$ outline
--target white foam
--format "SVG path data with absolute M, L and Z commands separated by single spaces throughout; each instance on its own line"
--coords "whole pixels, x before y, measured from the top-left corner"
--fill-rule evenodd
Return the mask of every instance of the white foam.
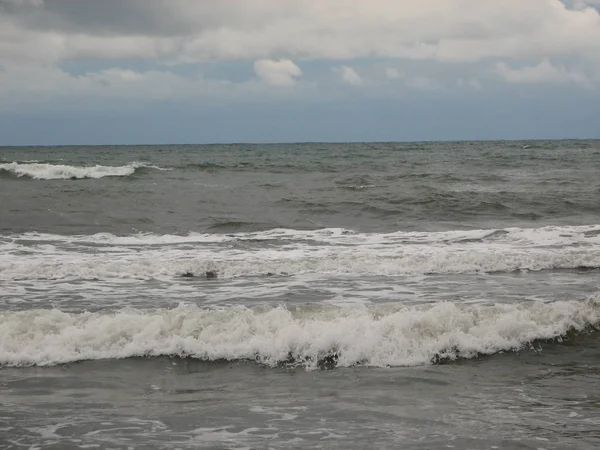
M 330 307 L 314 305 L 292 310 L 283 307 L 267 308 L 230 307 L 219 309 L 201 309 L 195 306 L 182 304 L 175 308 L 146 311 L 127 309 L 110 312 L 71 314 L 55 310 L 32 310 L 21 312 L 4 312 L 0 314 L 0 364 L 8 366 L 51 365 L 77 361 L 163 355 L 188 356 L 205 360 L 255 360 L 270 366 L 293 359 L 311 369 L 317 367 L 317 362 L 336 352 L 338 366 L 351 366 L 358 363 L 370 366 L 404 366 L 428 364 L 436 357 L 454 359 L 518 349 L 535 340 L 559 338 L 571 330 L 580 331 L 587 327 L 600 325 L 600 299 L 596 297 L 581 301 L 538 302 L 496 305 L 463 305 L 452 303 L 440 303 L 430 306 L 387 305 L 376 307 Z
M 184 235 L 138 233 L 126 236 L 119 236 L 109 233 L 99 233 L 91 235 L 61 235 L 32 232 L 9 236 L 13 239 L 48 241 L 58 241 L 68 243 L 98 243 L 130 245 L 154 245 L 205 242 L 219 242 L 241 240 L 267 240 L 314 241 L 319 243 L 348 245 L 369 244 L 443 244 L 482 240 L 490 242 L 510 242 L 530 245 L 545 246 L 600 243 L 600 225 L 587 225 L 585 226 L 549 226 L 537 228 L 520 228 L 465 230 L 456 230 L 436 232 L 359 233 L 345 228 L 329 228 L 313 230 L 298 230 L 281 228 L 258 232 L 248 232 L 221 234 L 197 233 L 192 232 Z
M 354 276 L 395 276 L 429 274 L 455 274 L 509 272 L 520 270 L 574 269 L 580 267 L 600 267 L 600 249 L 588 250 L 568 250 L 560 252 L 536 251 L 521 251 L 514 249 L 480 249 L 465 251 L 448 249 L 440 250 L 428 249 L 424 251 L 404 251 L 400 254 L 374 255 L 367 251 L 347 252 L 337 252 L 327 255 L 327 250 L 303 251 L 256 252 L 252 254 L 245 252 L 223 251 L 218 254 L 212 254 L 208 251 L 187 252 L 176 255 L 171 252 L 149 251 L 142 255 L 127 254 L 118 256 L 109 254 L 83 255 L 66 260 L 46 258 L 18 258 L 18 262 L 0 262 L 0 280 L 22 280 L 43 279 L 62 280 L 85 279 L 135 279 L 142 280 L 171 278 L 186 273 L 201 275 L 208 271 L 216 271 L 221 278 L 228 278 L 271 274 L 288 275 L 299 275 L 312 274 Z
M 128 176 L 133 174 L 138 168 L 147 167 L 162 170 L 161 168 L 154 166 L 150 166 L 143 163 L 133 162 L 123 166 L 104 166 L 100 165 L 90 166 L 80 166 L 62 165 L 42 163 L 23 163 L 13 162 L 9 163 L 0 164 L 0 171 L 5 171 L 13 174 L 19 177 L 29 177 L 35 179 L 51 180 L 58 179 L 67 179 L 100 178 L 112 176 Z
M 131 235 L 119 236 L 109 233 L 98 233 L 90 235 L 61 235 L 31 232 L 20 234 L 7 236 L 5 240 L 16 241 L 20 240 L 29 241 L 54 243 L 67 246 L 78 245 L 95 245 L 99 244 L 112 245 L 139 246 L 147 246 L 202 243 L 216 243 L 230 241 L 237 239 L 235 235 L 206 234 L 198 233 L 190 233 L 186 235 L 171 235 L 169 234 L 161 235 L 149 233 L 136 233 Z M 3 240 L 0 236 L 0 246 Z M 243 238 L 243 234 L 239 237 Z
M 0 238 L 0 280 L 50 279 L 57 280 L 88 279 L 170 279 L 187 272 L 201 275 L 207 271 L 218 271 L 221 278 L 274 274 L 305 275 L 310 274 L 356 276 L 388 276 L 506 272 L 521 270 L 573 269 L 580 267 L 600 267 L 600 225 L 584 227 L 549 227 L 534 229 L 455 231 L 439 233 L 355 233 L 340 229 L 308 231 L 274 230 L 259 233 L 221 234 L 191 234 L 184 236 L 139 234 L 121 237 L 108 234 L 85 236 L 65 236 L 30 233 Z M 265 239 L 274 245 L 265 245 Z

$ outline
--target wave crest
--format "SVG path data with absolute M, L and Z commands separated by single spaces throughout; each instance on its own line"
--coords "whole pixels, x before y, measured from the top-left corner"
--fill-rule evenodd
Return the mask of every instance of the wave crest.
M 90 166 L 79 166 L 63 165 L 44 163 L 26 163 L 13 162 L 9 163 L 0 164 L 0 173 L 4 172 L 17 177 L 27 177 L 33 179 L 43 180 L 68 179 L 79 179 L 92 178 L 94 179 L 106 177 L 121 177 L 133 175 L 136 170 L 145 167 L 164 170 L 158 167 L 146 165 L 145 163 L 133 162 L 123 166 L 104 166 L 100 165 Z
M 196 306 L 182 304 L 175 308 L 146 311 L 127 309 L 108 312 L 74 314 L 51 309 L 0 313 L 0 366 L 53 365 L 86 360 L 165 356 L 190 357 L 208 361 L 229 360 L 252 360 L 271 367 L 283 364 L 300 365 L 308 369 L 329 366 L 347 367 L 357 365 L 380 367 L 421 365 L 520 349 L 539 340 L 560 339 L 569 333 L 597 329 L 600 325 L 600 302 L 596 297 L 584 301 L 540 302 L 498 305 L 463 305 L 445 302 L 429 306 L 328 307 L 313 305 L 292 309 L 282 307 L 268 308 L 226 307 L 219 309 L 202 309 Z

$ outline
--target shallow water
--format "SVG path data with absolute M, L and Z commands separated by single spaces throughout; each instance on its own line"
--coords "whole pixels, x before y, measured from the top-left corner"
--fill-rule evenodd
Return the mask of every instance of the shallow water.
M 15 448 L 34 444 L 46 448 L 177 448 L 352 448 L 593 449 L 600 443 L 600 419 L 597 386 L 599 374 L 600 342 L 597 335 L 582 336 L 568 345 L 539 345 L 536 350 L 505 354 L 446 365 L 380 369 L 359 368 L 313 371 L 279 368 L 271 369 L 252 363 L 227 362 L 207 363 L 191 359 L 165 358 L 92 361 L 50 368 L 4 369 L 2 375 L 5 411 L 1 424 L 8 441 L 13 441 Z

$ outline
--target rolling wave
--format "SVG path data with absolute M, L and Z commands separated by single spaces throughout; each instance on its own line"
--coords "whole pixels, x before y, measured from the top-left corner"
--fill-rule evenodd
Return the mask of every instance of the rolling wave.
M 191 277 L 213 272 L 220 278 L 233 278 L 272 275 L 297 276 L 309 275 L 332 276 L 407 276 L 443 274 L 447 275 L 555 270 L 600 269 L 600 249 L 584 250 L 578 249 L 559 252 L 552 250 L 527 251 L 514 249 L 499 250 L 419 249 L 408 250 L 377 256 L 368 251 L 333 251 L 325 249 L 306 251 L 302 257 L 295 256 L 296 251 L 262 252 L 225 251 L 211 255 L 211 250 L 182 252 L 149 251 L 144 254 L 123 254 L 106 252 L 95 255 L 82 255 L 76 258 L 65 258 L 61 257 L 24 260 L 0 263 L 0 280 L 8 281 L 29 280 L 126 279 L 135 280 L 170 279 L 181 276 Z
M 342 229 L 327 229 L 308 231 L 281 229 L 255 233 L 168 235 L 141 234 L 129 236 L 102 234 L 86 236 L 66 236 L 29 233 L 0 238 L 0 281 L 47 279 L 57 280 L 96 279 L 168 280 L 183 275 L 187 277 L 215 271 L 221 279 L 263 275 L 374 276 L 393 276 L 439 274 L 460 274 L 600 268 L 600 225 L 576 227 L 548 227 L 533 229 L 478 230 L 438 232 L 359 233 Z
M 0 365 L 14 367 L 35 365 L 46 366 L 86 360 L 165 356 L 195 358 L 208 361 L 252 360 L 269 366 L 285 365 L 300 366 L 310 369 L 335 366 L 344 367 L 359 365 L 378 367 L 422 365 L 519 349 L 541 340 L 560 340 L 573 333 L 598 329 L 600 322 L 600 300 L 593 297 L 584 301 L 534 302 L 520 304 L 488 305 L 466 305 L 444 302 L 429 306 L 328 307 L 313 305 L 292 309 L 281 307 L 266 308 L 226 307 L 219 309 L 201 309 L 196 306 L 182 304 L 172 309 L 143 310 L 127 309 L 94 313 L 67 313 L 55 309 L 0 313 Z
M 12 162 L 8 163 L 0 164 L 0 173 L 4 173 L 12 176 L 23 177 L 40 180 L 49 180 L 82 179 L 89 178 L 96 179 L 106 177 L 124 177 L 132 175 L 139 169 L 146 168 L 151 168 L 161 170 L 168 170 L 154 166 L 150 166 L 146 164 L 137 162 L 133 162 L 123 166 L 104 166 L 100 165 L 90 166 L 78 166 L 42 163 L 26 163 Z

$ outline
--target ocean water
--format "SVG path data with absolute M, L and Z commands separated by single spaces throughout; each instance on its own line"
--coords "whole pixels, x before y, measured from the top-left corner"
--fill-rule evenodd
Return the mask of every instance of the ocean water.
M 600 449 L 600 141 L 530 141 L 522 142 L 392 143 L 0 148 L 0 449 L 149 448 L 173 449 L 322 448 L 357 449 Z

